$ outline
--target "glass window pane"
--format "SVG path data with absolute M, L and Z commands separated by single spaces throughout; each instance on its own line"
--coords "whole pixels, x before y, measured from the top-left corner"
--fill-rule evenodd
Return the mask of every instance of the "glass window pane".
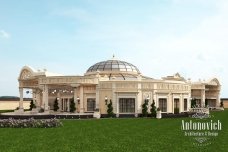
M 124 65 L 119 65 L 119 68 L 126 68 L 126 66 Z
M 116 64 L 112 65 L 112 68 L 118 68 L 120 67 Z

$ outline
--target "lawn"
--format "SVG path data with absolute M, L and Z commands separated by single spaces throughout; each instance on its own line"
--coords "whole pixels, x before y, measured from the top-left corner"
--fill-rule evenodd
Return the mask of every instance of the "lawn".
M 193 137 L 185 137 L 183 131 L 181 131 L 181 124 L 182 118 L 173 118 L 157 120 L 158 119 L 144 118 L 111 119 L 87 120 L 62 120 L 64 126 L 59 128 L 46 128 L 42 129 L 36 128 L 22 128 L 18 129 L 14 128 L 0 128 L 0 151 L 5 152 L 11 151 L 20 152 L 30 152 L 52 151 L 65 152 L 70 151 L 74 152 L 78 151 L 80 152 L 84 151 L 88 152 L 90 151 L 119 152 L 136 151 L 134 152 L 159 151 L 228 151 L 228 147 L 227 143 L 228 139 L 228 110 L 220 112 L 213 112 L 214 117 L 211 119 L 220 120 L 222 123 L 222 131 L 219 132 L 219 136 L 211 139 L 211 144 L 207 146 L 197 146 L 193 145 Z M 189 120 L 189 118 L 185 118 L 185 120 Z

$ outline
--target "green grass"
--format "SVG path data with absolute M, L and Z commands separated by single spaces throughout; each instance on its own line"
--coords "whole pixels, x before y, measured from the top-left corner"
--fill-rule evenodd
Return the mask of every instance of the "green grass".
M 0 113 L 3 113 L 14 112 L 14 110 L 0 110 Z
M 211 144 L 207 146 L 193 146 L 193 137 L 185 137 L 181 128 L 181 122 L 182 118 L 174 119 L 162 119 L 160 120 L 148 118 L 109 119 L 89 120 L 63 120 L 64 127 L 44 129 L 32 128 L 23 128 L 19 129 L 13 128 L 0 128 L 0 151 L 6 152 L 10 151 L 21 152 L 30 152 L 52 151 L 65 152 L 70 151 L 75 152 L 79 151 L 80 152 L 84 151 L 88 152 L 92 151 L 117 152 L 122 152 L 133 151 L 137 152 L 156 151 L 217 151 L 227 151 L 228 147 L 227 143 L 228 139 L 228 110 L 220 112 L 213 112 L 214 117 L 211 119 L 219 119 L 222 123 L 222 131 L 219 132 L 219 136 L 211 139 Z M 189 120 L 189 118 L 185 118 L 185 120 Z

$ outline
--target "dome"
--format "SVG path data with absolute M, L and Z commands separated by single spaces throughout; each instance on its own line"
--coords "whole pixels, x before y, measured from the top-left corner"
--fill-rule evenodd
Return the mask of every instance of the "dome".
M 138 68 L 132 64 L 127 62 L 113 59 L 111 60 L 110 60 L 99 62 L 93 65 L 88 69 L 86 73 L 96 72 L 99 71 L 101 73 L 107 73 L 105 72 L 109 73 L 111 72 L 112 73 L 127 73 L 136 74 L 140 74 L 140 72 Z

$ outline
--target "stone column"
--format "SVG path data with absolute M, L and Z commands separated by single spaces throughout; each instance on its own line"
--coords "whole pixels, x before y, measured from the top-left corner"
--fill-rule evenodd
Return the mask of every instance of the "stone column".
M 112 84 L 112 100 L 113 108 L 113 112 L 116 113 L 117 116 L 119 116 L 119 112 L 118 114 L 117 111 L 118 107 L 116 106 L 118 106 L 117 103 L 118 102 L 116 96 L 116 84 L 114 81 Z M 110 100 L 109 98 L 107 104 L 111 101 Z
M 70 112 L 70 98 L 67 98 L 67 111 Z
M 43 107 L 45 111 L 48 111 L 49 110 L 48 101 L 48 86 L 46 85 L 44 85 L 43 90 Z
M 201 107 L 205 107 L 205 89 L 202 89 L 201 92 Z
M 138 117 L 138 93 L 136 93 L 135 106 L 135 117 Z
M 76 113 L 77 111 L 77 107 L 78 109 L 77 105 L 78 101 L 77 100 L 77 88 L 76 87 L 72 88 L 74 89 L 74 101 L 76 108 Z
M 221 102 L 220 98 L 220 94 L 219 92 L 216 98 L 216 106 L 219 107 L 220 107 L 220 102 Z
M 100 109 L 99 102 L 99 85 L 96 85 L 96 109 Z
M 173 96 L 171 92 L 170 92 L 168 96 L 167 105 L 167 112 L 175 113 L 174 112 L 174 107 Z
M 41 92 L 38 90 L 36 90 L 36 107 L 39 108 L 40 108 L 40 97 L 41 99 L 40 94 Z
M 137 85 L 138 85 L 137 89 L 138 89 L 137 101 L 135 105 L 137 107 L 137 111 L 135 111 L 135 115 L 137 118 L 138 114 L 138 113 L 142 113 L 142 109 L 141 106 L 144 101 L 141 100 L 145 100 L 141 98 L 143 98 L 142 93 L 142 85 L 140 81 Z
M 19 88 L 20 97 L 19 106 L 19 111 L 24 111 L 23 104 L 23 88 Z
M 84 93 L 83 89 L 84 91 L 82 84 L 80 87 L 80 113 L 83 113 L 84 111 Z
M 184 111 L 184 107 L 182 106 L 184 106 L 183 102 L 184 104 L 183 94 L 181 94 L 180 97 L 179 109 L 179 113 L 183 112 Z

